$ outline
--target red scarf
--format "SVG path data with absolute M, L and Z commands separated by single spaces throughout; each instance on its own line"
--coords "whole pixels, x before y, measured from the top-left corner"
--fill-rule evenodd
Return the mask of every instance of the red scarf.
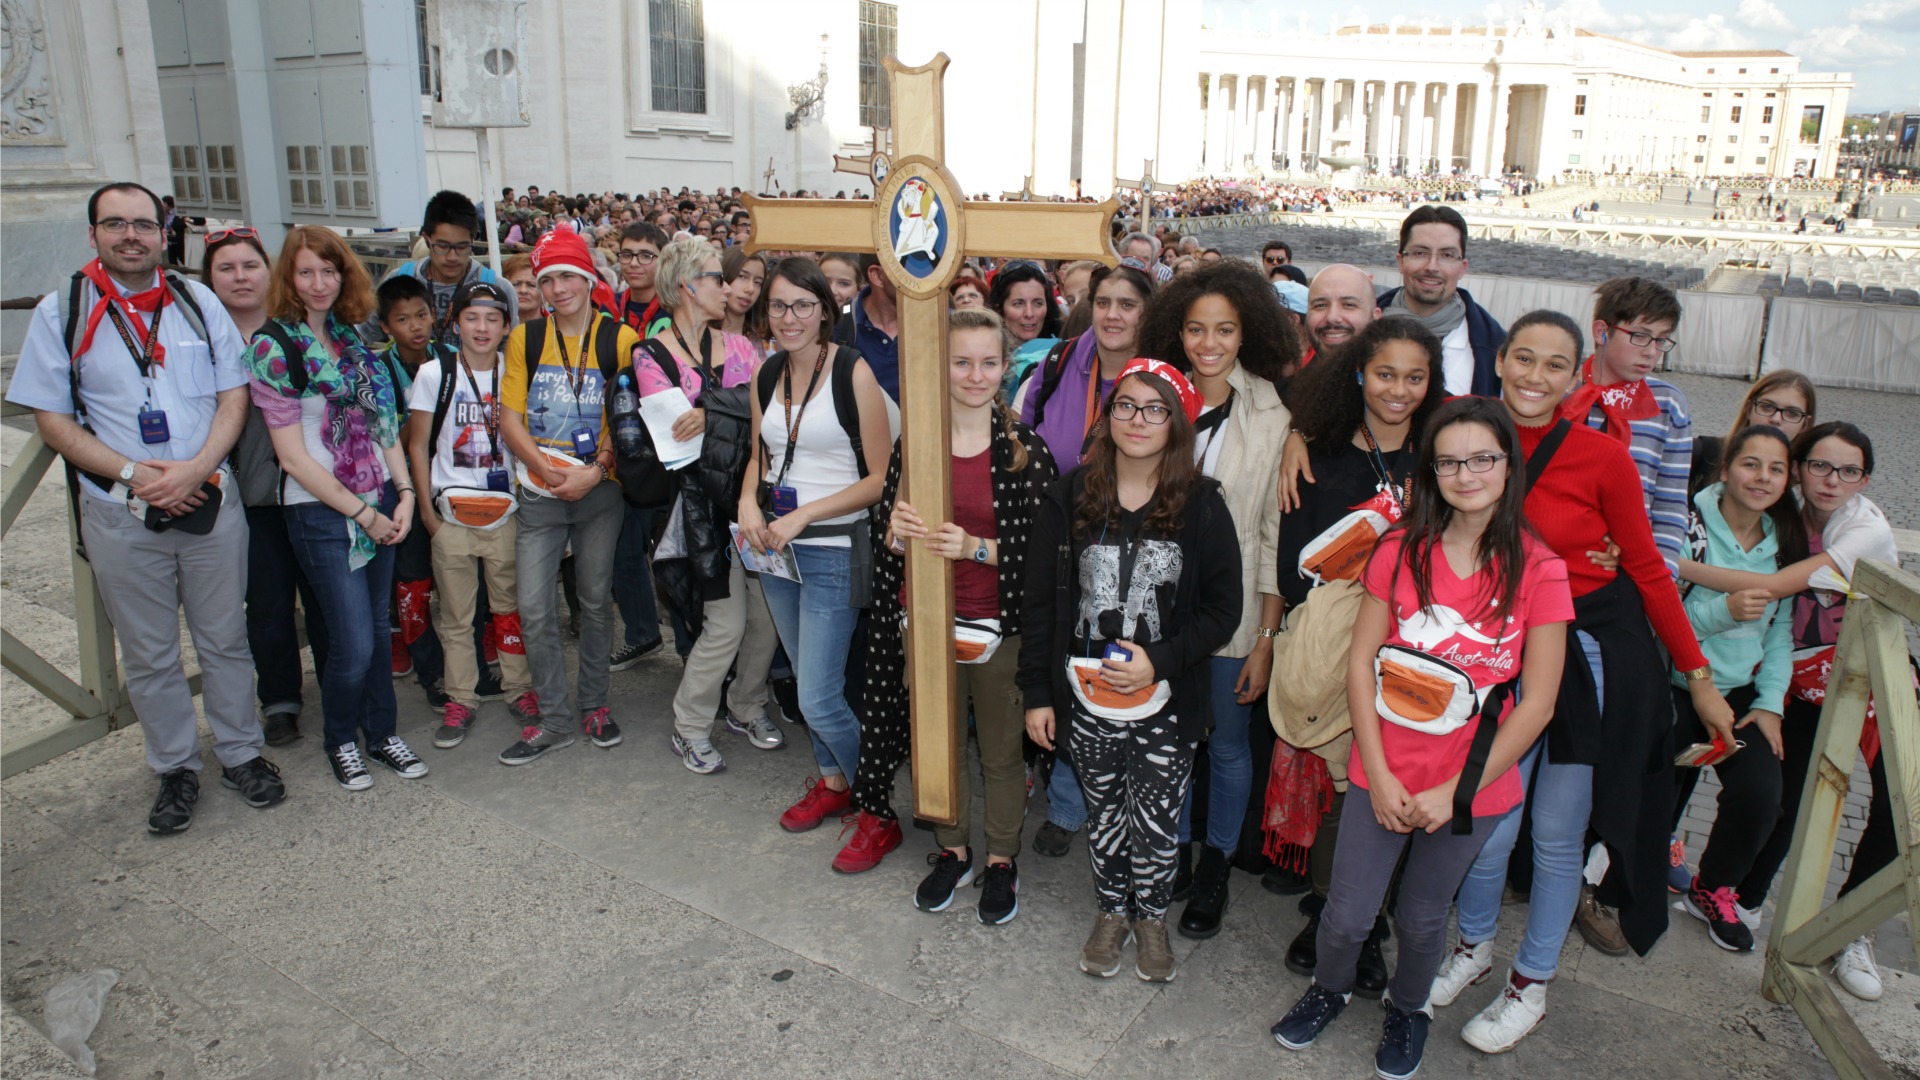
M 159 284 L 150 289 L 123 297 L 97 257 L 81 271 L 95 285 L 100 296 L 90 313 L 76 349 L 75 357 L 85 354 L 89 348 L 98 325 L 111 305 L 118 305 L 131 326 L 137 347 L 144 345 L 148 332 L 148 327 L 139 312 L 152 312 L 157 321 L 161 309 L 169 300 L 169 291 L 163 275 Z M 156 341 L 151 362 L 157 366 L 164 366 L 165 346 Z
M 1605 420 L 1604 431 L 1624 445 L 1630 444 L 1632 436 L 1631 422 L 1656 417 L 1660 410 L 1659 402 L 1645 388 L 1645 380 L 1615 383 L 1604 387 L 1595 384 L 1593 378 L 1594 357 L 1589 357 L 1583 369 L 1581 383 L 1564 401 L 1559 411 L 1559 416 L 1575 423 L 1585 423 L 1592 408 L 1599 407 Z

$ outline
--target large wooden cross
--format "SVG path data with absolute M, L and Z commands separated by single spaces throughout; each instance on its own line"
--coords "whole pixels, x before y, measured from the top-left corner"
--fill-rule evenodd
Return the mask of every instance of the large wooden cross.
M 1139 180 L 1115 179 L 1114 188 L 1138 191 L 1142 197 L 1139 218 L 1141 223 L 1140 228 L 1144 231 L 1152 216 L 1151 209 L 1151 196 L 1155 193 L 1174 193 L 1179 190 L 1177 186 L 1159 183 L 1153 175 L 1155 163 L 1153 159 L 1145 159 Z
M 967 254 L 1118 262 L 1107 239 L 1117 200 L 1096 204 L 1001 203 L 965 201 L 962 187 L 945 166 L 942 80 L 950 59 L 942 52 L 924 67 L 906 68 L 893 56 L 884 60 L 892 83 L 893 150 L 898 155 L 873 200 L 744 200 L 752 220 L 748 250 L 873 251 L 897 292 L 904 484 L 914 504 L 928 522 L 952 521 L 947 344 L 947 289 Z M 949 825 L 966 812 L 955 800 L 964 726 L 954 675 L 952 564 L 916 542 L 906 552 L 907 613 L 906 661 L 910 688 L 915 815 Z
M 1027 203 L 1034 201 L 1033 179 L 1031 175 L 1024 177 L 1022 190 L 1016 191 L 1007 191 L 1002 193 L 1002 201 Z

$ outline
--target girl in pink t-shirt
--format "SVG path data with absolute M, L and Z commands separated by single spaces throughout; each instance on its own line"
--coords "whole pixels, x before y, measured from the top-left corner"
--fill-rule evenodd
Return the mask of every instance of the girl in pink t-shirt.
M 1426 424 L 1406 517 L 1377 545 L 1363 579 L 1368 594 L 1357 617 L 1349 656 L 1348 691 L 1354 738 L 1349 778 L 1369 799 L 1347 798 L 1342 809 L 1330 891 L 1320 924 L 1313 985 L 1271 1032 L 1284 1047 L 1304 1050 L 1352 996 L 1358 960 L 1401 854 L 1407 855 L 1396 910 L 1400 941 L 1376 1066 L 1381 1076 L 1410 1076 L 1420 1063 L 1430 1017 L 1426 998 L 1446 948 L 1446 919 L 1452 898 L 1499 815 L 1519 803 L 1522 791 L 1514 765 L 1549 721 L 1560 679 L 1572 606 L 1565 565 L 1528 531 L 1523 512 L 1522 460 L 1516 430 L 1498 400 L 1458 397 L 1441 406 Z M 1464 702 L 1466 721 L 1450 731 L 1382 707 L 1375 659 L 1449 664 L 1474 690 Z M 1482 710 L 1493 710 L 1499 726 L 1476 742 Z M 1484 761 L 1476 775 L 1469 758 Z

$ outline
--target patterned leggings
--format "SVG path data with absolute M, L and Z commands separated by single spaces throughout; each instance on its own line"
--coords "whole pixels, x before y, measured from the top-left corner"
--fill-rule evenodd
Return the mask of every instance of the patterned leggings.
M 1099 909 L 1108 914 L 1128 913 L 1129 901 L 1136 917 L 1163 918 L 1168 908 L 1177 859 L 1179 819 L 1191 777 L 1197 742 L 1182 738 L 1171 709 L 1141 721 L 1118 721 L 1091 716 L 1072 706 L 1067 741 L 1088 805 L 1088 842 Z

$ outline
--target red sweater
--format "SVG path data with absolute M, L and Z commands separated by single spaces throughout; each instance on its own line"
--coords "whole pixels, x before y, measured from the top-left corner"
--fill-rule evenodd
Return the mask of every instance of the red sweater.
M 1676 588 L 1657 549 L 1644 502 L 1639 473 L 1625 446 L 1606 434 L 1575 423 L 1525 502 L 1526 515 L 1547 545 L 1566 562 L 1571 592 L 1576 599 L 1609 584 L 1617 574 L 1596 566 L 1585 552 L 1604 550 L 1608 536 L 1621 548 L 1620 566 L 1635 582 L 1652 628 L 1682 671 L 1707 665 Z M 1536 427 L 1518 426 L 1522 452 L 1530 456 L 1553 426 L 1549 424 Z

